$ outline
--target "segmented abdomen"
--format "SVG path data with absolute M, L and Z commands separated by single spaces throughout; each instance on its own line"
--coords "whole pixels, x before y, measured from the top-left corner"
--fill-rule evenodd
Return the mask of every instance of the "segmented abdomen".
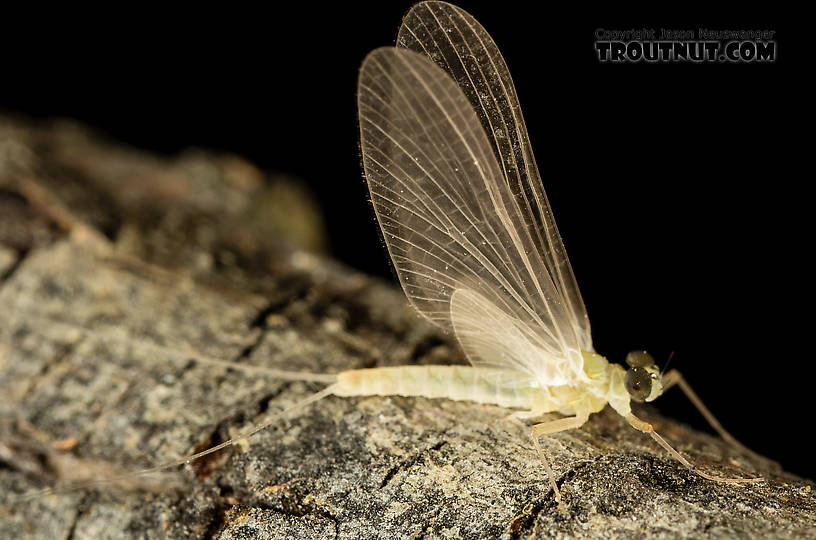
M 415 396 L 431 398 L 440 398 L 488 403 L 511 408 L 530 408 L 532 388 L 511 388 L 498 385 L 490 381 L 496 381 L 500 372 L 494 370 L 464 366 L 426 365 L 428 366 L 399 366 L 345 371 L 339 374 L 334 394 L 341 396 L 386 395 Z

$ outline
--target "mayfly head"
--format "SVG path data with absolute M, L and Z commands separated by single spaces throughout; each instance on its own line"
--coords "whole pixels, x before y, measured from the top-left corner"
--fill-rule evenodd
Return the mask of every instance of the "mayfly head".
M 630 366 L 625 375 L 625 386 L 632 399 L 639 402 L 648 402 L 653 400 L 660 396 L 663 390 L 662 378 L 660 370 L 654 361 L 653 357 L 645 351 L 633 351 L 628 353 L 625 360 L 628 366 Z

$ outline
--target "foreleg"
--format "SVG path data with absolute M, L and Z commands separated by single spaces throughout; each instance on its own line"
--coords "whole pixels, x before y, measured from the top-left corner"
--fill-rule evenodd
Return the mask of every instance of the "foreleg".
M 664 392 L 676 384 L 683 391 L 686 396 L 702 415 L 716 432 L 727 442 L 744 453 L 763 460 L 768 461 L 766 458 L 754 452 L 738 441 L 728 432 L 724 429 L 720 423 L 703 403 L 678 370 L 671 370 L 663 376 L 663 382 Z

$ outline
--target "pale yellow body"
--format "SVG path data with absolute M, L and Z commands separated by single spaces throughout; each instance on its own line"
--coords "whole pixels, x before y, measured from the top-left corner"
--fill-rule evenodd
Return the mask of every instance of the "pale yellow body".
M 589 381 L 578 381 L 573 385 L 564 385 L 544 387 L 527 384 L 498 384 L 498 380 L 508 380 L 503 371 L 467 366 L 451 366 L 439 365 L 386 367 L 346 371 L 339 374 L 332 393 L 339 396 L 392 395 L 438 398 L 491 404 L 528 411 L 538 414 L 553 412 L 584 417 L 591 413 L 598 412 L 608 403 L 623 416 L 630 414 L 630 398 L 624 386 L 625 371 L 621 366 L 607 362 L 603 357 L 595 353 L 584 352 L 584 371 Z

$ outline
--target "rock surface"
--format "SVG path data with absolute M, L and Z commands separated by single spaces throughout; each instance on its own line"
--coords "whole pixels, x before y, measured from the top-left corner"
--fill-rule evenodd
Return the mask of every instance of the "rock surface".
M 764 475 L 768 482 L 738 487 L 712 483 L 691 474 L 610 410 L 593 416 L 584 428 L 542 440 L 554 457 L 554 469 L 568 506 L 568 516 L 559 514 L 525 426 L 506 421 L 508 410 L 473 403 L 407 398 L 326 398 L 238 445 L 171 472 L 23 499 L 25 494 L 78 481 L 99 480 L 171 460 L 219 443 L 322 388 L 316 383 L 286 382 L 212 364 L 211 359 L 321 373 L 384 365 L 464 362 L 451 340 L 418 318 L 395 288 L 287 243 L 281 230 L 272 231 L 258 215 L 283 211 L 264 192 L 263 174 L 238 158 L 196 152 L 172 160 L 117 146 L 70 122 L 36 124 L 0 117 L 0 538 L 522 538 L 662 538 L 802 538 L 816 531 L 816 493 L 811 482 L 789 475 L 772 463 L 738 455 L 717 438 L 691 430 L 646 408 L 638 412 L 706 471 L 728 475 Z M 321 245 L 319 225 L 305 221 L 292 227 L 313 245 Z M 292 221 L 314 212 L 286 201 Z

